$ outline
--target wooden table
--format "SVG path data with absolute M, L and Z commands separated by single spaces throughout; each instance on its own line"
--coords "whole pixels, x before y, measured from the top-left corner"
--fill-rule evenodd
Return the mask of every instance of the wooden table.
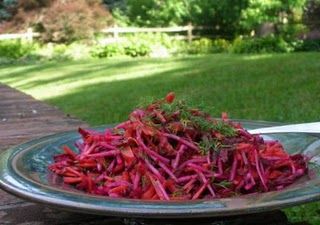
M 79 126 L 86 127 L 89 125 L 82 121 L 64 114 L 56 108 L 39 101 L 27 95 L 0 83 L 0 152 L 5 150 L 10 147 L 35 138 L 59 132 L 77 129 Z M 142 220 L 122 219 L 109 217 L 81 214 L 63 211 L 56 209 L 49 208 L 43 205 L 37 204 L 20 199 L 0 190 L 0 225 L 5 224 L 25 225 L 64 224 L 106 224 L 110 225 L 117 224 L 129 224 L 133 225 L 146 224 L 194 224 L 194 222 L 187 220 Z M 281 225 L 288 224 L 286 216 L 280 211 L 275 211 L 264 214 L 260 214 L 232 217 L 216 219 L 196 219 L 197 224 L 226 225 L 275 224 Z M 301 224 L 307 225 L 307 223 L 298 223 Z

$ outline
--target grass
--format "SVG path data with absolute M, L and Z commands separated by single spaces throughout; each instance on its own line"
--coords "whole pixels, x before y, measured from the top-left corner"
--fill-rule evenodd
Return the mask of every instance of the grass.
M 294 54 L 258 55 L 249 56 L 245 55 L 218 55 L 195 56 L 167 59 L 116 59 L 68 62 L 56 62 L 26 65 L 0 66 L 0 81 L 32 95 L 36 98 L 57 106 L 65 112 L 78 117 L 94 125 L 119 122 L 127 118 L 128 113 L 145 98 L 160 98 L 170 91 L 175 91 L 178 98 L 186 98 L 195 105 L 203 105 L 207 111 L 218 117 L 222 111 L 226 111 L 233 118 L 266 120 L 284 122 L 303 122 L 319 120 L 320 104 L 320 53 L 296 53 Z M 291 221 L 301 221 L 307 218 L 313 224 L 320 224 L 319 209 L 320 203 L 311 203 L 285 210 Z

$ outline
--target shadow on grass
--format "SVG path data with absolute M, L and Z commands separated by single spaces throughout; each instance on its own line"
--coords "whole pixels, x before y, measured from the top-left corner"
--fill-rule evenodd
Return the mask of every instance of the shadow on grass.
M 140 77 L 139 73 L 151 75 L 157 70 L 161 71 L 170 70 L 170 67 L 180 67 L 186 69 L 202 69 L 201 66 L 205 68 L 212 65 L 219 67 L 225 66 L 237 60 L 241 61 L 243 59 L 233 57 L 231 61 L 229 55 L 222 55 L 218 58 L 211 59 L 210 56 L 192 57 L 183 57 L 171 59 L 120 59 L 120 61 L 114 60 L 98 60 L 86 62 L 51 62 L 44 64 L 27 65 L 17 66 L 11 66 L 14 70 L 9 73 L 2 73 L 1 77 L 5 78 L 7 83 L 12 84 L 17 88 L 25 90 L 34 88 L 48 84 L 72 82 L 84 79 L 94 79 L 98 77 L 102 77 L 110 80 L 115 79 L 119 76 L 129 74 L 133 80 L 135 76 L 133 72 L 137 73 L 136 77 Z M 10 69 L 10 67 L 1 70 L 6 70 Z
M 263 57 L 225 55 L 211 55 L 175 58 L 171 59 L 144 59 L 98 60 L 78 62 L 48 63 L 44 65 L 32 65 L 19 68 L 10 73 L 10 69 L 0 69 L 0 77 L 6 78 L 7 83 L 23 90 L 33 90 L 42 88 L 49 93 L 60 85 L 65 88 L 74 83 L 79 82 L 76 86 L 58 96 L 50 96 L 47 101 L 58 106 L 66 112 L 77 116 L 93 125 L 118 122 L 127 118 L 128 113 L 145 98 L 151 97 L 158 98 L 163 97 L 168 91 L 175 91 L 180 98 L 187 98 L 195 105 L 202 105 L 210 112 L 218 116 L 220 112 L 225 111 L 229 112 L 233 118 L 256 119 L 279 121 L 302 121 L 318 119 L 320 104 L 316 104 L 320 95 L 320 81 L 319 76 L 320 64 L 317 58 L 319 54 L 282 54 Z
M 0 67 L 0 69 L 4 70 L 14 68 L 20 68 L 15 72 L 11 72 L 9 75 L 10 76 L 9 80 L 13 83 L 19 80 L 34 74 L 35 72 L 38 73 L 49 71 L 63 71 L 76 70 L 80 67 L 81 68 L 86 68 L 88 69 L 81 74 L 85 74 L 85 72 L 90 72 L 92 73 L 98 70 L 111 69 L 116 67 L 131 66 L 136 63 L 133 61 L 113 62 L 113 64 L 108 63 L 101 60 L 99 63 L 94 63 L 94 61 L 87 61 L 89 62 L 82 61 L 78 61 L 56 62 L 46 62 L 43 64 L 38 63 L 29 65 L 12 65 L 4 67 Z M 8 75 L 3 72 L 2 75 L 0 73 L 0 78 Z M 69 78 L 68 74 L 63 74 L 66 79 Z M 48 83 L 51 81 L 55 81 L 54 77 L 52 80 L 48 79 Z M 35 81 L 34 83 L 35 87 L 37 84 Z M 79 74 L 75 74 L 75 76 L 79 76 Z M 43 74 L 43 77 L 46 77 L 45 74 Z M 39 82 L 40 85 L 44 83 Z M 42 79 L 41 75 L 39 78 Z
M 51 103 L 59 106 L 69 113 L 73 113 L 93 125 L 118 122 L 126 119 L 129 112 L 141 102 L 143 98 L 160 98 L 170 91 L 175 91 L 179 98 L 187 98 L 193 105 L 201 105 L 217 117 L 223 111 L 229 112 L 233 118 L 254 119 L 277 121 L 305 121 L 318 119 L 319 104 L 313 105 L 320 95 L 319 87 L 320 83 L 319 74 L 316 69 L 320 65 L 311 62 L 307 65 L 299 66 L 297 57 L 286 57 L 282 55 L 277 58 L 262 58 L 248 61 L 238 58 L 234 60 L 226 59 L 219 64 L 219 59 L 207 60 L 212 58 L 199 58 L 183 61 L 175 68 L 162 72 L 155 72 L 151 76 L 125 80 L 116 80 L 89 85 L 84 85 L 65 95 L 47 99 Z M 301 73 L 304 69 L 308 71 L 307 75 Z

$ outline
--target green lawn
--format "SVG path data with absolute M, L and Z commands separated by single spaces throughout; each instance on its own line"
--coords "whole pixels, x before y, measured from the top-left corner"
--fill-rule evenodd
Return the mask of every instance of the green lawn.
M 221 111 L 226 111 L 233 118 L 266 120 L 284 122 L 296 122 L 319 121 L 320 117 L 320 53 L 300 53 L 298 54 L 284 54 L 251 56 L 239 55 L 219 55 L 195 56 L 167 59 L 109 59 L 74 62 L 56 62 L 27 65 L 0 66 L 0 81 L 32 95 L 36 98 L 57 106 L 65 112 L 78 117 L 94 125 L 118 122 L 125 119 L 130 111 L 145 98 L 156 98 L 163 97 L 168 91 L 175 91 L 178 97 L 186 98 L 193 104 L 203 106 L 215 116 L 219 116 Z M 313 224 L 320 224 L 319 203 L 313 203 L 290 209 L 286 211 L 293 222 L 308 218 Z

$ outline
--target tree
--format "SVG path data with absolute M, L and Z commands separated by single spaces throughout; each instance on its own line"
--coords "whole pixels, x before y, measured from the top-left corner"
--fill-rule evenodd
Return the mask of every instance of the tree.
M 304 12 L 303 19 L 306 24 L 311 30 L 315 29 L 319 29 L 320 25 L 320 0 L 309 0 L 307 3 L 307 5 Z
M 79 39 L 83 39 L 92 37 L 95 31 L 97 31 L 105 27 L 111 20 L 110 14 L 108 12 L 103 6 L 100 1 L 90 0 L 59 0 L 53 2 L 50 7 L 43 10 L 42 14 L 42 19 L 39 20 L 37 24 L 41 31 L 43 31 L 42 40 L 46 42 L 50 41 L 57 42 L 71 42 Z
M 0 2 L 0 22 L 6 20 L 10 19 L 12 16 L 12 12 L 15 7 L 17 3 L 17 0 L 4 0 Z
M 125 4 L 125 0 L 103 0 L 103 2 L 106 6 L 108 9 L 113 10 L 115 8 L 119 7 L 123 7 Z
M 113 13 L 120 23 L 125 23 L 133 25 L 144 26 L 166 26 L 180 24 L 184 22 L 188 14 L 188 1 L 182 0 L 178 0 L 174 1 L 170 0 L 126 0 L 125 7 L 119 6 L 115 8 Z
M 214 33 L 230 36 L 238 32 L 241 11 L 247 6 L 247 0 L 226 0 L 222 1 L 218 0 L 142 0 L 127 0 L 125 7 L 116 7 L 113 12 L 113 14 L 120 23 L 125 23 L 129 25 L 146 26 L 161 26 L 182 25 L 191 22 L 195 25 L 201 25 L 210 26 L 216 29 Z
M 224 35 L 222 36 L 232 37 L 241 32 L 241 28 L 239 24 L 241 16 L 241 12 L 246 8 L 248 4 L 248 0 L 226 0 L 222 1 L 216 0 L 190 0 L 190 20 L 194 23 L 198 25 L 202 25 L 211 26 L 215 29 L 214 33 L 218 35 Z
M 25 30 L 29 27 L 33 27 L 36 32 L 41 32 L 40 40 L 47 42 L 71 42 L 75 40 L 93 37 L 92 36 L 95 31 L 99 30 L 111 22 L 111 17 L 106 8 L 105 8 L 100 0 L 19 0 L 18 5 L 18 10 L 12 19 L 3 28 L 10 32 L 16 30 Z
M 302 17 L 303 7 L 305 4 L 306 0 L 248 0 L 248 7 L 242 11 L 240 24 L 243 29 L 248 32 L 259 29 L 261 25 L 266 23 L 270 23 L 274 25 L 274 26 L 278 26 L 288 24 L 293 24 L 301 21 Z

